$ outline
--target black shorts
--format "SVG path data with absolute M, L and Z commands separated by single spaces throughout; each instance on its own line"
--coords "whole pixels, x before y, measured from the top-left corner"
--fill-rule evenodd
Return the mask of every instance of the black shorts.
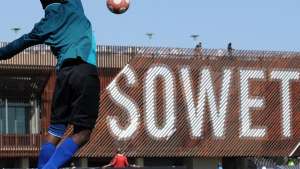
M 57 73 L 55 90 L 53 96 L 52 105 L 51 124 L 72 124 L 77 127 L 85 129 L 93 129 L 98 115 L 100 86 L 97 67 L 93 65 L 78 59 L 67 59 L 62 65 L 60 69 Z

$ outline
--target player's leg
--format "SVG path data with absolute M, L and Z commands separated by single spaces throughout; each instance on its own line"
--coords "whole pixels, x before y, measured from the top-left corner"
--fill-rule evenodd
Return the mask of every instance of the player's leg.
M 70 119 L 70 123 L 74 125 L 73 135 L 72 138 L 74 142 L 81 146 L 85 144 L 89 139 L 92 131 L 95 125 L 96 120 L 98 116 L 99 106 L 99 97 L 100 87 L 98 71 L 96 66 L 89 64 L 84 62 L 84 63 L 77 65 L 75 69 L 74 68 L 75 72 L 70 80 L 76 89 L 77 90 L 72 92 L 76 93 L 76 99 L 73 100 L 71 105 L 72 112 L 72 116 Z
M 69 71 L 68 69 L 61 69 L 56 75 L 56 81 L 55 88 L 52 100 L 51 115 L 51 124 L 48 130 L 48 134 L 46 137 L 41 149 L 38 162 L 38 168 L 40 169 L 44 167 L 52 156 L 56 150 L 56 147 L 60 141 L 64 134 L 66 130 L 68 120 L 70 115 L 69 115 L 71 111 L 68 99 L 70 96 L 71 92 L 68 83 L 67 79 Z
M 77 66 L 77 73 L 78 71 L 77 78 L 73 82 L 75 86 L 77 86 L 78 97 L 74 101 L 71 108 L 73 113 L 72 117 L 70 121 L 74 126 L 73 135 L 72 137 L 75 142 L 80 145 L 84 145 L 89 139 L 92 131 L 94 127 L 98 116 L 99 106 L 99 97 L 100 87 L 98 71 L 96 66 L 86 63 Z
M 89 140 L 91 132 L 94 127 L 96 119 L 97 119 L 99 102 L 99 91 L 100 89 L 99 84 L 99 80 L 98 76 L 97 67 L 86 63 L 83 63 L 78 65 L 72 66 L 72 72 L 70 76 L 68 81 L 72 86 L 72 95 L 70 96 L 71 114 L 69 120 L 70 123 L 74 125 L 74 130 L 72 136 L 65 139 L 56 149 L 54 153 L 47 163 L 44 168 L 55 169 L 60 167 L 64 164 L 71 159 L 78 149 L 82 146 Z
M 38 162 L 38 169 L 42 169 L 44 166 L 48 161 L 51 157 L 55 151 L 56 147 L 56 144 L 55 144 L 50 141 L 49 142 L 47 138 L 42 145 L 41 148 L 41 149 L 39 153 Z M 52 139 L 50 140 L 54 140 L 56 139 Z
M 81 146 L 82 146 L 89 140 L 91 132 L 91 129 L 88 129 L 74 126 L 74 134 L 70 137 L 66 138 L 56 149 L 54 153 L 49 160 L 45 166 L 44 169 L 55 169 L 59 168 L 73 157 L 73 156 Z
M 72 137 L 68 137 L 58 146 L 53 154 L 46 164 L 43 168 L 44 169 L 57 169 L 64 165 L 67 161 L 69 161 L 80 147 L 80 145 L 74 142 L 74 141 Z
M 92 130 L 87 128 L 82 127 L 74 126 L 74 135 L 73 133 L 72 138 L 76 144 L 81 145 L 81 146 L 85 144 L 89 141 Z
M 41 147 L 38 160 L 38 169 L 42 169 L 54 153 L 56 149 L 56 146 L 60 141 L 66 129 L 66 125 L 60 124 L 52 124 L 51 126 L 50 124 L 49 130 L 44 142 Z

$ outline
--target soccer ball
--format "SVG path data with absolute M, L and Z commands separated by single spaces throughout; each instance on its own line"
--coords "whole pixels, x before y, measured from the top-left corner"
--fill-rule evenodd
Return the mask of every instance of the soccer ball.
M 121 14 L 127 11 L 129 7 L 130 4 L 130 0 L 107 0 L 107 6 L 110 11 L 115 14 Z

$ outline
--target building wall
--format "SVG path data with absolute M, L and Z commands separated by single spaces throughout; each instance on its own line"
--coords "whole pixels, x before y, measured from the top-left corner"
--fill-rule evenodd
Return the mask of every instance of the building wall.
M 123 148 L 130 157 L 195 157 L 242 156 L 288 156 L 297 145 L 300 134 L 299 112 L 300 84 L 299 59 L 295 58 L 265 58 L 261 57 L 255 58 L 231 58 L 227 57 L 211 58 L 168 57 L 164 58 L 141 57 L 132 59 L 128 66 L 124 67 L 121 74 L 108 89 L 101 96 L 100 113 L 95 130 L 89 143 L 77 155 L 81 157 L 102 157 L 112 156 L 117 147 Z M 275 78 L 275 74 L 280 75 L 281 79 Z M 282 78 L 289 78 L 284 84 Z
M 99 71 L 100 80 L 102 97 L 110 98 L 103 91 L 112 80 L 130 59 L 133 63 L 138 66 L 139 81 L 139 85 L 143 85 L 144 74 L 148 66 L 167 62 L 166 65 L 170 64 L 171 69 L 178 70 L 180 66 L 193 65 L 193 71 L 192 79 L 198 79 L 199 74 L 198 70 L 202 67 L 212 66 L 214 71 L 212 77 L 218 79 L 214 81 L 219 87 L 215 90 L 220 91 L 221 78 L 222 76 L 221 72 L 224 65 L 234 67 L 235 72 L 239 72 L 239 67 L 255 69 L 263 69 L 266 76 L 263 86 L 253 88 L 252 86 L 262 82 L 252 82 L 250 92 L 252 96 L 258 96 L 263 91 L 263 96 L 270 100 L 275 97 L 268 106 L 270 114 L 259 114 L 261 110 L 255 110 L 255 123 L 261 123 L 268 126 L 273 134 L 260 140 L 245 139 L 237 142 L 246 145 L 238 148 L 237 144 L 232 144 L 234 140 L 227 140 L 228 145 L 234 145 L 231 147 L 222 146 L 222 140 L 216 140 L 208 133 L 212 133 L 211 121 L 205 122 L 204 133 L 208 140 L 201 141 L 193 140 L 186 136 L 188 125 L 177 121 L 181 128 L 177 129 L 180 134 L 179 140 L 169 143 L 165 140 L 157 140 L 149 138 L 144 125 L 139 129 L 140 135 L 135 142 L 125 141 L 118 141 L 112 137 L 106 128 L 106 116 L 101 115 L 100 123 L 97 132 L 93 134 L 95 139 L 91 144 L 86 146 L 84 150 L 77 154 L 78 158 L 89 156 L 98 157 L 104 156 L 108 158 L 112 156 L 116 147 L 120 146 L 127 150 L 130 158 L 138 158 L 143 156 L 147 156 L 159 157 L 155 160 L 151 159 L 145 159 L 144 163 L 149 165 L 153 164 L 172 165 L 173 161 L 166 160 L 162 162 L 163 157 L 174 157 L 175 161 L 183 157 L 190 157 L 188 160 L 188 165 L 200 165 L 199 161 L 189 161 L 189 160 L 202 155 L 206 156 L 211 149 L 219 149 L 212 155 L 220 155 L 218 151 L 224 151 L 226 155 L 244 155 L 239 153 L 247 153 L 251 152 L 251 145 L 256 146 L 257 153 L 268 152 L 274 152 L 266 150 L 272 149 L 277 152 L 270 155 L 278 156 L 287 153 L 283 149 L 285 145 L 289 145 L 289 149 L 299 141 L 291 140 L 275 140 L 282 136 L 282 132 L 275 128 L 279 126 L 277 122 L 281 116 L 274 114 L 280 107 L 280 95 L 276 92 L 270 92 L 270 90 L 277 91 L 281 88 L 279 82 L 270 82 L 270 77 L 269 73 L 274 69 L 298 70 L 299 60 L 294 56 L 299 56 L 299 53 L 272 52 L 234 51 L 229 58 L 225 50 L 203 50 L 198 59 L 193 58 L 194 54 L 194 49 L 185 50 L 181 49 L 159 48 L 152 48 L 110 47 L 108 46 L 103 48 L 98 46 L 98 64 L 102 67 Z M 55 60 L 48 50 L 33 48 L 25 51 L 13 59 L 8 61 L 1 62 L 2 66 L 8 69 L 12 69 L 10 64 L 21 65 L 37 65 L 54 68 Z M 35 145 L 29 150 L 23 147 L 13 147 L 8 150 L 0 150 L 0 156 L 8 156 L 18 158 L 26 156 L 36 157 L 41 139 L 19 139 L 19 137 L 10 137 L 4 136 L 5 140 L 1 138 L 1 148 L 8 143 L 14 142 L 15 145 Z M 55 81 L 55 72 L 53 71 L 50 75 L 49 79 L 45 86 L 42 96 L 41 130 L 41 135 L 45 134 L 49 125 L 49 121 L 51 112 L 51 104 Z M 293 116 L 299 109 L 299 104 L 294 100 L 299 100 L 299 96 L 295 93 L 299 93 L 299 82 L 293 82 L 291 91 L 295 92 L 292 96 L 293 104 Z M 122 109 L 113 107 L 111 110 L 102 111 L 99 113 L 111 113 L 117 110 L 123 119 L 122 123 L 125 127 L 127 115 L 122 115 Z M 135 95 L 134 99 L 141 105 L 143 96 L 143 88 L 140 88 L 136 91 L 131 91 Z M 148 60 L 131 59 L 137 54 L 142 55 L 148 52 L 149 56 L 145 56 Z M 234 77 L 234 88 L 238 89 L 239 74 Z M 161 80 L 159 80 L 159 98 L 163 98 Z M 235 128 L 231 128 L 231 136 L 235 136 L 234 133 L 238 135 L 239 129 Z M 230 109 L 235 112 L 230 119 L 237 119 L 238 114 L 234 107 Z M 238 98 L 239 91 L 237 90 L 230 94 L 232 98 Z M 293 127 L 298 128 L 299 116 L 294 119 Z M 122 90 L 130 91 L 130 87 L 126 86 L 123 78 L 123 82 Z M 238 120 L 230 121 L 231 126 L 238 127 Z M 169 56 L 179 59 L 176 61 L 172 60 L 166 61 Z M 160 114 L 158 124 L 164 124 Z M 197 87 L 198 80 L 193 81 L 195 90 Z M 179 117 L 187 119 L 180 110 Z M 161 55 L 164 59 L 157 59 L 157 55 Z M 8 159 L 7 164 L 19 164 L 9 161 Z M 108 138 L 106 143 L 102 141 L 103 138 Z M 294 134 L 299 137 L 298 129 Z M 267 119 L 274 123 L 266 123 Z M 176 105 L 182 106 L 183 101 Z M 110 106 L 117 106 L 112 104 L 106 104 Z M 163 99 L 158 102 L 163 104 Z M 174 76 L 178 79 L 178 73 Z M 144 106 L 138 106 L 143 110 Z M 163 111 L 163 105 L 159 108 Z M 26 160 L 24 161 L 20 163 L 26 164 Z M 205 57 L 200 58 L 204 53 Z M 208 114 L 204 118 L 209 118 Z M 210 109 L 207 105 L 206 110 Z M 183 60 L 184 58 L 190 61 Z M 286 144 L 286 141 L 291 141 Z

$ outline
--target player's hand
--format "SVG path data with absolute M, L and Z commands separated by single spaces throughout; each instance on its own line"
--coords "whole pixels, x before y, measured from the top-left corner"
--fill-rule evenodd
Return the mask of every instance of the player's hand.
M 5 54 L 5 52 L 4 48 L 0 48 L 0 60 L 5 60 L 9 58 L 9 56 L 8 58 Z
M 3 48 L 0 48 L 0 60 L 3 60 L 5 58 L 3 52 L 4 54 Z
M 8 51 L 7 52 L 7 48 L 3 47 L 1 48 L 0 49 L 0 60 L 5 60 L 9 59 L 13 57 L 13 55 L 10 55 Z

